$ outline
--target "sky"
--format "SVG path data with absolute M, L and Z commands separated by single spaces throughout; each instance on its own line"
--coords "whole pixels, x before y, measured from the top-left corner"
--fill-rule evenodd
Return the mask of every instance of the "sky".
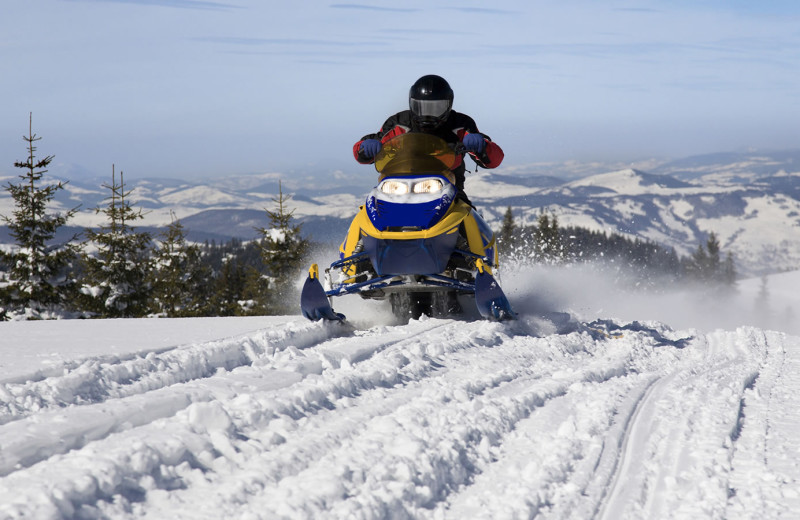
M 503 147 L 508 167 L 548 161 L 634 161 L 736 150 L 798 148 L 800 113 L 800 5 L 796 1 L 688 0 L 660 1 L 476 1 L 339 3 L 335 0 L 291 2 L 244 0 L 38 0 L 6 2 L 0 20 L 0 176 L 19 173 L 12 164 L 27 157 L 24 140 L 31 112 L 40 155 L 56 156 L 50 172 L 60 176 L 111 175 L 112 165 L 133 177 L 205 178 L 254 173 L 313 174 L 330 181 L 366 169 L 352 159 L 352 145 L 365 134 L 376 131 L 388 116 L 407 107 L 408 87 L 423 74 L 445 76 L 455 91 L 454 109 L 472 115 L 481 130 Z

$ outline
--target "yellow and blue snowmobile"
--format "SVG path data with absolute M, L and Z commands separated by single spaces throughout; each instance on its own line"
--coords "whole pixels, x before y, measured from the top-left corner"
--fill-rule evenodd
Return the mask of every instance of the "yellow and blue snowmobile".
M 406 133 L 387 141 L 375 158 L 375 166 L 380 175 L 378 182 L 353 220 L 340 249 L 340 259 L 325 270 L 325 289 L 321 281 L 317 263 L 311 266 L 301 294 L 301 310 L 308 319 L 344 320 L 344 315 L 334 312 L 331 302 L 333 297 L 354 293 L 369 299 L 389 299 L 394 313 L 402 318 L 417 318 L 423 314 L 430 316 L 447 316 L 469 312 L 462 301 L 471 299 L 481 316 L 494 320 L 513 320 L 516 316 L 491 271 L 499 262 L 494 232 L 467 202 L 456 197 L 455 180 L 451 170 L 463 151 L 430 134 Z

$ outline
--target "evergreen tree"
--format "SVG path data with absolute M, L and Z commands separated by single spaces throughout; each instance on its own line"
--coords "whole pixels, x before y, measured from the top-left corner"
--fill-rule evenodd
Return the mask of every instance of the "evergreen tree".
M 500 248 L 500 252 L 508 255 L 512 257 L 517 245 L 517 228 L 511 206 L 508 206 L 504 215 L 498 239 L 498 244 Z
M 292 286 L 295 276 L 302 270 L 304 261 L 310 246 L 310 241 L 301 236 L 301 225 L 293 225 L 293 210 L 289 211 L 286 206 L 290 198 L 283 194 L 281 185 L 279 182 L 279 195 L 273 198 L 275 205 L 274 211 L 266 210 L 270 221 L 270 228 L 256 228 L 263 237 L 261 241 L 262 251 L 262 259 L 270 280 L 270 309 L 272 313 L 281 314 L 295 311 L 298 299 Z
M 729 286 L 733 286 L 736 284 L 737 274 L 733 257 L 733 255 L 729 252 L 726 256 L 722 269 L 723 273 L 722 282 L 725 285 Z
M 13 217 L 0 216 L 8 226 L 17 247 L 10 252 L 0 251 L 0 261 L 7 266 L 6 281 L 0 288 L 0 315 L 7 318 L 13 314 L 21 315 L 25 314 L 30 318 L 42 318 L 44 313 L 62 313 L 69 302 L 73 302 L 76 283 L 70 274 L 78 253 L 77 246 L 71 243 L 77 236 L 64 243 L 54 243 L 56 233 L 77 211 L 77 207 L 62 213 L 47 213 L 48 206 L 58 191 L 64 189 L 64 182 L 41 186 L 42 178 L 54 157 L 50 156 L 37 160 L 35 143 L 41 139 L 32 132 L 32 114 L 30 114 L 28 135 L 23 137 L 27 144 L 28 156 L 25 161 L 15 162 L 14 166 L 26 171 L 18 177 L 22 180 L 17 184 L 8 183 L 5 187 L 14 201 Z
M 211 289 L 211 268 L 202 262 L 200 248 L 187 242 L 186 233 L 180 221 L 174 218 L 162 236 L 154 257 L 150 283 L 152 287 L 151 302 L 151 312 L 171 317 L 199 316 L 206 313 Z
M 232 316 L 241 315 L 246 313 L 246 306 L 243 308 L 246 275 L 245 270 L 241 263 L 232 255 L 223 260 L 222 267 L 215 280 L 213 294 L 211 301 L 211 306 L 214 315 L 221 316 Z
M 105 214 L 108 220 L 97 232 L 91 229 L 86 230 L 88 241 L 96 246 L 97 252 L 93 255 L 85 255 L 86 275 L 81 292 L 85 295 L 84 303 L 91 312 L 101 317 L 139 317 L 147 313 L 151 290 L 150 279 L 151 260 L 150 255 L 151 235 L 145 232 L 136 232 L 132 222 L 144 218 L 141 209 L 135 210 L 131 205 L 128 198 L 131 192 L 126 191 L 122 171 L 118 182 L 112 165 L 112 185 L 102 185 L 111 191 L 106 208 L 96 208 L 96 212 Z
M 735 267 L 732 255 L 728 253 L 724 262 L 721 259 L 721 249 L 719 241 L 715 233 L 711 232 L 705 244 L 700 244 L 691 257 L 685 262 L 687 274 L 693 279 L 706 285 L 721 287 L 731 287 L 735 286 L 736 274 Z
M 720 253 L 720 243 L 715 233 L 711 232 L 706 242 L 707 260 L 707 265 L 704 267 L 710 280 L 715 283 L 720 283 L 722 280 L 722 265 Z
M 564 251 L 559 230 L 557 217 L 552 213 L 549 215 L 542 210 L 537 220 L 537 225 L 533 235 L 534 254 L 541 262 L 550 263 L 556 263 L 561 261 L 564 256 Z
M 242 297 L 241 312 L 246 315 L 266 315 L 272 312 L 271 304 L 269 277 L 253 266 L 248 266 L 245 270 Z

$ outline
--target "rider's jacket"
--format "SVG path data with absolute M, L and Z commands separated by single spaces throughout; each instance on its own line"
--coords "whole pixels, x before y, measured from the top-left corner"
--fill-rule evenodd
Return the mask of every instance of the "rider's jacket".
M 369 139 L 378 139 L 383 143 L 398 135 L 409 132 L 426 132 L 437 136 L 452 144 L 461 142 L 467 133 L 480 133 L 474 121 L 470 116 L 451 110 L 447 119 L 434 129 L 422 129 L 415 124 L 410 110 L 404 110 L 388 118 L 377 133 L 365 135 L 353 146 L 353 152 L 356 160 L 362 164 L 371 164 L 375 158 L 367 158 L 359 151 L 362 141 Z M 470 153 L 471 158 L 475 161 L 478 166 L 489 169 L 499 166 L 505 156 L 502 149 L 485 134 L 481 134 L 487 142 L 484 151 L 480 154 Z M 459 193 L 463 193 L 465 176 L 465 165 L 460 156 L 452 170 L 456 180 L 456 187 Z

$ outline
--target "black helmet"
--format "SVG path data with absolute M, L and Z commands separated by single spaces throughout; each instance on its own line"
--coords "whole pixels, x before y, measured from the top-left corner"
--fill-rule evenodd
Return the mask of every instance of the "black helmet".
M 415 121 L 421 126 L 437 126 L 443 122 L 449 114 L 452 107 L 454 95 L 449 83 L 441 77 L 436 75 L 427 75 L 418 79 L 412 86 L 409 93 L 409 105 Z

